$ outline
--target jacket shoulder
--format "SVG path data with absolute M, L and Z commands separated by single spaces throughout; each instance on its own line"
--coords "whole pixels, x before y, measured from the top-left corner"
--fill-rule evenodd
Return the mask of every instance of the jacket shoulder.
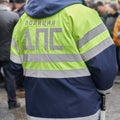
M 11 15 L 11 16 L 15 18 L 15 17 L 18 18 L 19 18 L 19 15 L 17 13 L 10 11 L 7 12 Z

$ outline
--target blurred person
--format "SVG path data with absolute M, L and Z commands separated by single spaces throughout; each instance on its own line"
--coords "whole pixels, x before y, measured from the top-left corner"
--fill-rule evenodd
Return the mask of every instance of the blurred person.
M 92 2 L 91 1 L 91 0 L 85 0 L 88 7 Z
M 24 12 L 26 0 L 15 0 L 15 5 L 16 9 L 14 11 L 19 14 L 20 17 Z
M 9 0 L 9 2 L 8 6 L 12 12 L 13 11 L 16 9 L 15 4 L 15 0 Z
M 85 0 L 79 0 L 81 1 L 83 5 L 87 6 L 87 4 Z
M 102 1 L 98 1 L 96 4 L 97 6 L 97 10 L 103 22 L 106 24 L 106 20 L 108 15 L 106 7 Z
M 108 13 L 109 13 L 107 18 L 106 21 L 106 25 L 112 38 L 113 38 L 113 31 L 116 20 L 118 17 L 118 12 L 117 5 L 113 3 L 109 5 Z
M 113 32 L 113 38 L 114 42 L 116 45 L 116 51 L 118 52 L 116 52 L 118 67 L 119 65 L 119 71 L 120 69 L 120 0 L 118 0 L 118 5 L 117 3 L 118 11 L 119 15 L 115 23 L 114 29 Z
M 6 92 L 7 90 L 8 100 L 8 108 L 11 109 L 16 108 L 21 106 L 19 105 L 21 104 L 17 103 L 16 96 L 15 81 L 15 77 L 14 74 L 11 73 L 10 62 L 10 46 L 11 42 L 12 34 L 14 27 L 15 26 L 17 22 L 19 17 L 18 16 L 16 13 L 10 11 L 9 7 L 8 9 L 8 4 L 9 0 L 0 0 L 0 14 L 1 12 L 0 17 L 0 72 L 2 67 L 3 68 L 5 84 Z
M 11 11 L 16 12 L 19 16 L 19 17 L 24 13 L 25 1 L 26 0 L 10 0 L 9 3 L 8 7 L 9 7 Z M 20 76 L 16 76 L 16 81 L 17 95 L 16 93 L 17 97 L 23 98 L 25 96 L 24 87 L 24 83 L 23 79 L 24 81 L 24 76 L 22 75 L 18 75 Z
M 120 15 L 120 0 L 118 0 L 117 5 L 118 12 Z
M 25 78 L 26 112 L 27 110 L 28 120 L 67 120 L 79 120 L 99 120 L 101 99 L 100 101 L 100 94 L 104 94 L 109 93 L 113 85 L 113 81 L 116 75 L 117 70 L 115 50 L 115 46 L 110 36 L 108 31 L 100 18 L 95 10 L 93 10 L 80 4 L 80 0 L 59 0 L 28 0 L 26 11 L 22 16 L 16 26 L 14 30 L 12 38 L 11 51 L 11 62 L 12 72 L 17 75 L 23 70 Z
M 97 10 L 97 6 L 96 3 L 92 3 L 88 6 L 91 8 L 95 10 Z

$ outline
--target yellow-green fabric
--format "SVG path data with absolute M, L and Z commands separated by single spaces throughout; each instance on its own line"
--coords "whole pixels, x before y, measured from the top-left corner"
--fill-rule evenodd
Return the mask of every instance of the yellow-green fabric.
M 71 72 L 71 70 L 76 71 L 80 70 L 80 71 L 84 70 L 83 71 L 80 76 L 86 76 L 90 75 L 89 70 L 88 70 L 85 62 L 91 59 L 108 47 L 113 44 L 112 40 L 109 40 L 109 34 L 106 28 L 99 17 L 96 11 L 95 11 L 80 4 L 75 4 L 67 7 L 62 10 L 58 13 L 52 16 L 44 18 L 36 19 L 30 17 L 25 13 L 20 19 L 14 30 L 13 34 L 13 38 L 11 48 L 11 60 L 16 63 L 21 64 L 23 65 L 24 73 L 24 74 L 28 73 L 27 70 L 31 71 L 35 70 L 40 71 L 49 71 L 47 72 L 55 71 L 59 72 L 60 70 L 60 77 L 65 77 L 64 75 L 62 76 L 62 70 L 64 74 L 65 73 L 70 71 L 69 75 Z M 42 58 L 38 56 L 44 55 L 45 61 L 40 59 Z M 72 77 L 76 77 L 76 75 L 77 74 L 69 76 Z M 33 55 L 36 57 L 31 57 L 31 55 Z M 79 13 L 78 15 L 78 11 L 80 11 Z M 97 50 L 96 48 L 97 45 Z M 97 52 L 92 52 L 95 51 Z

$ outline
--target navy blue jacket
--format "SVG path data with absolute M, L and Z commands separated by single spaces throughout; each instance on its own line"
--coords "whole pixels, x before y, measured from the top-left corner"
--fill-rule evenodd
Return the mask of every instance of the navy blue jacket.
M 25 76 L 25 80 L 26 102 L 26 106 L 27 114 L 32 117 L 39 118 L 76 118 L 80 117 L 80 118 L 84 117 L 85 119 L 86 120 L 97 120 L 97 118 L 95 119 L 89 119 L 89 116 L 95 115 L 97 111 L 99 111 L 101 102 L 99 93 L 105 94 L 111 89 L 113 85 L 113 81 L 115 77 L 117 69 L 115 48 L 114 44 L 111 44 L 110 46 L 103 50 L 98 54 L 85 62 L 88 68 L 91 75 L 89 76 L 74 78 L 41 78 Z M 73 4 L 81 4 L 80 0 L 29 0 L 25 10 L 28 16 L 29 16 L 36 19 L 37 18 L 49 17 L 55 14 L 60 11 L 64 8 Z M 22 65 L 17 63 L 17 61 L 12 60 L 11 65 L 13 71 L 16 75 L 22 71 Z M 85 118 L 88 117 L 88 119 Z

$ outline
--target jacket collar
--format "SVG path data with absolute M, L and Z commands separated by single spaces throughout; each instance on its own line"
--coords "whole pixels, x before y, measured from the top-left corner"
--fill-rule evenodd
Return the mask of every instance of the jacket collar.
M 8 7 L 2 4 L 0 4 L 0 10 L 4 11 L 2 10 L 6 11 L 4 10 L 10 10 Z

